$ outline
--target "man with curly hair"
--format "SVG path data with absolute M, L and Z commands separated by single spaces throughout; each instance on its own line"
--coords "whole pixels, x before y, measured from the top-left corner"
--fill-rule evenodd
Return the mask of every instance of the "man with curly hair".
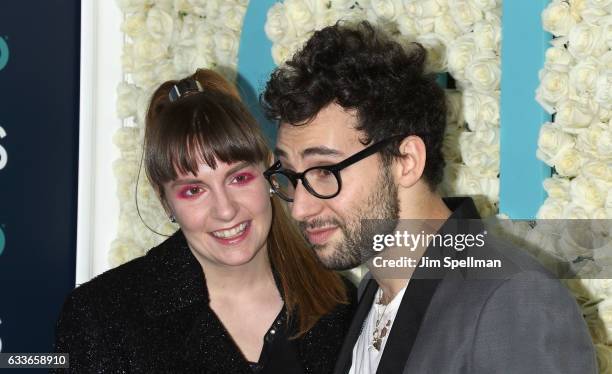
M 441 198 L 436 190 L 443 177 L 444 163 L 441 149 L 446 123 L 445 95 L 434 78 L 424 72 L 426 52 L 419 44 L 402 45 L 368 23 L 354 25 L 340 23 L 315 32 L 302 49 L 272 74 L 260 99 L 268 116 L 279 123 L 275 163 L 265 173 L 275 192 L 287 201 L 292 215 L 323 264 L 331 269 L 344 270 L 364 264 L 371 270 L 360 285 L 360 303 L 336 365 L 335 373 L 498 373 L 596 373 L 593 348 L 587 329 L 574 300 L 561 284 L 523 251 L 497 239 L 487 237 L 484 248 L 470 252 L 444 245 L 414 245 L 406 261 L 413 261 L 402 274 L 379 271 L 377 262 L 393 266 L 399 244 L 385 243 L 388 247 L 381 252 L 372 244 L 375 238 L 389 238 L 403 222 L 421 222 L 412 227 L 425 228 L 422 233 L 452 233 L 458 226 L 449 223 L 480 219 L 471 198 Z M 441 267 L 431 271 L 425 265 L 440 261 L 447 253 L 452 260 L 466 259 L 467 252 L 504 260 L 503 268 L 487 273 Z M 482 235 L 482 225 L 468 230 L 471 234 Z

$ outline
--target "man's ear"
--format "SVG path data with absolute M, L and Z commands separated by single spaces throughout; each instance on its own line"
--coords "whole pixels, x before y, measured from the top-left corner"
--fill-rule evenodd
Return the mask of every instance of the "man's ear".
M 395 158 L 395 170 L 398 184 L 403 187 L 408 188 L 417 183 L 423 175 L 426 161 L 426 147 L 421 137 L 412 135 L 403 139 L 399 145 L 399 150 L 400 156 Z

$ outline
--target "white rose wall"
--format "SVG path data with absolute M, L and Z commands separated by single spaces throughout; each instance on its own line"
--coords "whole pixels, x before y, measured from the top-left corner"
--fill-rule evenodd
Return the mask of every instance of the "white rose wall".
M 579 278 L 565 281 L 577 298 L 596 344 L 602 372 L 612 357 L 612 311 L 609 279 L 612 247 L 607 242 L 611 233 L 587 229 L 567 219 L 610 219 L 610 160 L 610 36 L 611 2 L 598 1 L 551 1 L 515 2 L 460 0 L 374 0 L 368 1 L 289 0 L 269 1 L 143 3 L 119 2 L 126 16 L 123 28 L 128 37 L 124 50 L 124 69 L 126 81 L 119 86 L 119 114 L 128 120 L 115 139 L 124 156 L 115 163 L 121 209 L 118 234 L 110 249 L 109 260 L 113 266 L 140 255 L 163 238 L 145 227 L 136 211 L 133 195 L 142 139 L 143 104 L 154 86 L 167 79 L 182 77 L 200 66 L 219 70 L 239 85 L 243 96 L 272 140 L 275 126 L 264 120 L 256 100 L 271 70 L 294 53 L 314 31 L 343 19 L 368 19 L 404 41 L 419 41 L 429 50 L 428 70 L 438 74 L 440 84 L 447 88 L 449 110 L 444 152 L 448 163 L 440 192 L 445 195 L 473 195 L 483 216 L 497 215 L 515 219 L 560 219 L 554 224 L 505 221 L 506 233 L 523 239 L 521 244 L 544 262 L 551 256 L 570 265 Z M 138 185 L 138 201 L 144 221 L 155 230 L 169 235 L 175 228 L 168 221 L 143 177 Z M 169 41 L 164 51 L 148 51 L 152 40 Z M 593 233 L 589 238 L 574 239 L 579 230 Z M 163 64 L 153 67 L 150 62 L 163 60 Z M 139 54 L 139 42 L 145 50 Z
M 29 215 L 17 216 L 19 202 L 49 191 L 36 168 L 28 171 L 37 182 L 22 182 L 11 157 L 27 147 L 19 141 L 19 131 L 31 133 L 33 126 L 45 121 L 23 113 L 8 115 L 4 103 L 17 108 L 16 96 L 4 89 L 4 82 L 11 82 L 19 93 L 26 75 L 12 48 L 14 36 L 4 32 L 7 14 L 0 5 L 0 89 L 3 101 L 0 118 L 0 290 L 13 300 L 12 305 L 0 304 L 0 351 L 33 351 L 18 334 L 28 316 L 19 317 L 19 310 L 43 306 L 22 301 L 28 297 L 5 291 L 6 284 L 24 283 L 22 290 L 28 290 L 25 266 L 40 253 L 54 253 L 44 258 L 53 268 L 40 274 L 69 274 L 56 288 L 59 295 L 105 270 L 140 256 L 178 228 L 165 215 L 141 168 L 144 115 L 152 91 L 165 80 L 181 78 L 201 67 L 215 69 L 238 85 L 242 96 L 273 142 L 276 126 L 265 119 L 258 105 L 258 96 L 272 70 L 292 55 L 314 31 L 343 19 L 370 20 L 403 42 L 418 41 L 429 50 L 427 66 L 447 92 L 448 103 L 447 130 L 443 149 L 447 162 L 440 193 L 446 196 L 468 195 L 474 198 L 483 217 L 499 217 L 505 234 L 552 268 L 563 262 L 576 276 L 563 281 L 577 298 L 597 349 L 601 372 L 612 373 L 612 251 L 610 225 L 612 212 L 612 0 L 357 0 L 116 0 L 113 5 L 117 15 L 98 33 L 119 35 L 109 43 L 116 54 L 82 48 L 91 39 L 81 38 L 81 101 L 85 95 L 82 83 L 98 72 L 98 79 L 109 87 L 104 94 L 92 94 L 97 113 L 90 118 L 81 114 L 78 218 L 75 198 L 64 203 L 60 193 L 76 187 L 76 167 L 61 169 L 68 174 L 65 187 L 54 182 L 53 209 L 56 219 L 38 215 L 37 220 L 47 230 L 33 235 L 52 239 L 31 244 L 24 239 L 38 209 L 31 207 Z M 53 324 L 64 296 L 58 296 L 39 325 L 50 325 L 40 335 L 39 351 L 49 350 Z M 105 159 L 109 171 L 101 175 L 99 162 L 84 162 L 87 149 L 96 147 L 97 160 Z M 65 142 L 48 153 L 59 157 L 58 147 L 69 154 L 64 161 L 76 165 L 74 150 Z M 78 83 L 71 82 L 70 90 L 63 85 L 56 98 L 73 91 L 78 97 Z M 83 138 L 89 120 L 94 124 L 92 131 L 109 135 Z M 103 231 L 110 239 L 94 246 L 93 233 Z M 93 70 L 83 69 L 83 59 L 95 54 Z M 75 133 L 43 135 L 47 143 L 59 137 L 75 137 Z M 93 210 L 105 212 L 107 219 L 85 219 Z M 96 186 L 88 198 L 81 193 L 88 182 Z M 66 230 L 54 229 L 51 223 L 68 225 Z M 36 81 L 26 86 L 29 91 L 41 87 Z M 99 74 L 110 66 L 114 76 Z M 11 188 L 6 190 L 2 181 L 11 180 Z M 39 162 L 52 162 L 47 155 Z M 117 129 L 107 123 L 117 121 Z M 91 166 L 91 175 L 83 172 Z M 78 41 L 73 47 L 79 53 Z

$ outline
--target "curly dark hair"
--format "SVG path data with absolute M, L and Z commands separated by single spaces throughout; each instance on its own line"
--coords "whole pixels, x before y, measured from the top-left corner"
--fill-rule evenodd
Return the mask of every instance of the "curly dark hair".
M 355 109 L 358 117 L 357 130 L 364 132 L 363 143 L 367 144 L 398 135 L 415 135 L 422 138 L 426 146 L 426 160 L 424 178 L 432 190 L 440 183 L 443 174 L 444 162 L 441 149 L 446 123 L 446 102 L 443 89 L 437 84 L 433 75 L 426 74 L 424 70 L 426 51 L 419 43 L 413 43 L 405 47 L 364 20 L 357 24 L 338 23 L 315 32 L 302 49 L 283 65 L 274 71 L 260 99 L 267 116 L 273 120 L 294 125 L 301 125 L 314 118 L 321 109 L 333 102 L 347 109 Z M 394 158 L 400 156 L 399 145 L 402 139 L 398 138 L 381 151 L 383 163 L 388 166 Z

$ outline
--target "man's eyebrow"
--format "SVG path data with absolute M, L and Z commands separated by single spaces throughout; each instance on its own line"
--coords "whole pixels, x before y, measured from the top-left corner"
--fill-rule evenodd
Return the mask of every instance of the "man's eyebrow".
M 300 153 L 300 157 L 304 158 L 317 155 L 322 156 L 342 156 L 345 154 L 338 150 L 323 146 L 316 147 L 311 147 L 304 150 Z M 275 156 L 281 158 L 279 157 L 287 158 L 288 154 L 283 150 L 279 148 L 275 148 L 274 153 Z
M 277 157 L 282 157 L 286 158 L 287 156 L 287 152 L 279 148 L 275 148 L 273 154 Z
M 301 157 L 304 158 L 311 156 L 319 155 L 326 156 L 342 156 L 345 154 L 344 153 L 338 150 L 330 148 L 323 146 L 317 146 L 319 147 L 314 147 L 308 148 L 302 151 L 301 153 Z

